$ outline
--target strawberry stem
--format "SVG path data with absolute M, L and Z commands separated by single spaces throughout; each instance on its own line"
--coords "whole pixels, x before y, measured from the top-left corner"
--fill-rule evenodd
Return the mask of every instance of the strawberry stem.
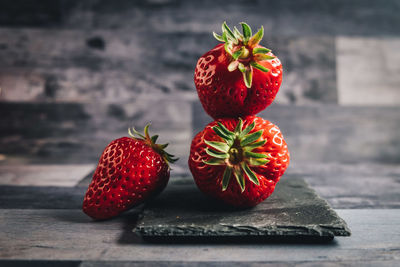
M 202 161 L 208 165 L 222 165 L 226 167 L 222 179 L 222 191 L 225 191 L 229 184 L 230 179 L 233 173 L 243 193 L 245 187 L 245 177 L 255 184 L 259 186 L 259 181 L 256 175 L 251 168 L 251 166 L 259 166 L 267 164 L 269 162 L 267 154 L 252 151 L 258 149 L 266 144 L 267 140 L 259 140 L 262 136 L 263 130 L 252 132 L 255 127 L 255 123 L 253 122 L 243 129 L 243 121 L 240 117 L 233 132 L 227 129 L 221 122 L 217 122 L 217 126 L 211 127 L 214 131 L 222 140 L 222 142 L 205 140 L 205 142 L 209 147 L 204 150 L 211 158 L 207 161 Z
M 261 61 L 275 59 L 275 57 L 268 54 L 272 50 L 262 47 L 258 47 L 261 40 L 264 34 L 264 30 L 263 25 L 252 37 L 252 31 L 249 25 L 244 22 L 240 23 L 242 27 L 242 34 L 235 26 L 233 32 L 228 26 L 225 21 L 222 25 L 222 35 L 219 35 L 213 32 L 214 37 L 219 41 L 224 43 L 225 52 L 230 56 L 231 62 L 228 66 L 228 70 L 231 72 L 239 69 L 243 74 L 243 80 L 247 88 L 251 88 L 252 84 L 253 67 L 263 72 L 267 72 L 270 70 L 258 63 Z
M 169 145 L 167 144 L 156 144 L 157 138 L 158 140 L 158 135 L 150 136 L 149 131 L 150 123 L 144 127 L 144 135 L 136 131 L 134 127 L 128 129 L 128 132 L 131 137 L 135 139 L 142 140 L 148 145 L 152 147 L 158 154 L 160 154 L 167 164 L 176 162 L 179 159 L 174 156 L 174 155 L 167 153 L 164 149 Z

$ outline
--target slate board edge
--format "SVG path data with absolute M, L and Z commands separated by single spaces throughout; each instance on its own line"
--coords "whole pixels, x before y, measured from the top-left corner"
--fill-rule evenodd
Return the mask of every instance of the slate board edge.
M 310 227 L 306 225 L 301 227 L 297 226 L 290 226 L 286 225 L 282 226 L 278 225 L 267 227 L 258 228 L 258 229 L 246 226 L 220 225 L 216 227 L 210 228 L 205 232 L 203 227 L 198 227 L 191 225 L 182 227 L 182 225 L 178 226 L 168 225 L 169 226 L 161 225 L 156 228 L 153 225 L 151 228 L 140 224 L 145 216 L 146 210 L 146 206 L 142 210 L 141 215 L 136 227 L 132 230 L 134 233 L 143 237 L 194 237 L 242 237 L 246 236 L 251 237 L 278 237 L 282 236 L 293 237 L 318 237 L 316 236 L 324 237 L 347 236 L 351 236 L 351 231 L 344 220 L 331 208 L 327 201 L 319 196 L 314 189 L 311 188 L 308 183 L 301 179 L 305 186 L 307 186 L 312 194 L 323 203 L 327 210 L 329 212 L 338 219 L 337 223 L 328 225 L 321 224 L 316 226 Z M 220 233 L 225 232 L 224 235 Z
M 336 227 L 328 226 L 330 227 L 321 226 L 306 228 L 308 227 L 284 226 L 278 226 L 275 227 L 260 229 L 250 232 L 248 227 L 234 226 L 229 227 L 230 230 L 223 234 L 220 228 L 217 230 L 213 230 L 203 231 L 204 229 L 200 227 L 192 227 L 191 232 L 186 226 L 184 229 L 180 227 L 168 226 L 168 230 L 163 226 L 157 229 L 153 228 L 151 229 L 139 226 L 134 229 L 133 232 L 143 237 L 194 237 L 247 237 L 278 237 L 282 236 L 289 237 L 318 237 L 350 236 L 350 231 L 346 226 L 340 227 Z M 296 232 L 293 231 L 294 228 Z
M 328 225 L 321 224 L 316 227 L 312 228 L 314 230 L 320 232 L 324 232 L 328 231 L 328 236 L 349 236 L 351 235 L 351 231 L 347 224 L 335 211 L 324 198 L 320 197 L 314 189 L 303 179 L 301 179 L 305 186 L 308 187 L 311 193 L 314 194 L 315 198 L 318 199 L 323 203 L 327 210 L 329 212 L 335 217 L 338 219 L 337 223 Z

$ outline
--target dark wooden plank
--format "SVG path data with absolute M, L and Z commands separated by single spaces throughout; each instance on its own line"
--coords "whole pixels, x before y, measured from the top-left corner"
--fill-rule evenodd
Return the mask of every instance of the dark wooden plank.
M 182 31 L 187 30 L 200 31 L 207 27 L 220 25 L 220 11 L 228 9 L 229 13 L 229 19 L 236 22 L 242 21 L 246 14 L 253 14 L 246 19 L 251 23 L 264 24 L 270 33 L 306 35 L 304 34 L 336 34 L 340 33 L 348 35 L 398 35 L 397 27 L 400 23 L 397 14 L 400 8 L 397 1 L 389 0 L 382 4 L 372 1 L 355 0 L 351 1 L 335 1 L 331 0 L 322 2 L 315 0 L 304 0 L 293 2 L 288 0 L 276 2 L 272 1 L 255 1 L 250 4 L 237 0 L 230 1 L 229 6 L 223 1 L 210 0 L 199 3 L 191 1 L 171 0 L 160 1 L 146 0 L 140 2 L 120 1 L 115 3 L 99 0 L 86 1 L 82 4 L 78 1 L 42 1 L 36 4 L 25 1 L 17 0 L 15 4 L 5 3 L 1 5 L 0 25 L 7 25 L 45 27 L 52 27 L 56 26 L 71 28 L 109 28 L 113 29 L 124 28 L 137 28 L 149 30 L 168 31 Z M 266 17 L 265 10 L 273 10 Z M 142 23 L 145 17 L 147 23 Z
M 101 153 L 108 143 L 117 138 L 128 135 L 128 128 L 133 126 L 140 131 L 147 123 L 152 122 L 150 133 L 160 135 L 159 142 L 170 143 L 169 152 L 181 158 L 183 163 L 187 157 L 187 149 L 190 145 L 191 127 L 191 103 L 173 97 L 151 96 L 144 96 L 118 104 L 111 103 L 0 103 L 0 113 L 4 115 L 0 123 L 0 154 L 4 154 L 6 158 L 17 157 L 28 158 L 28 161 L 38 163 L 42 162 L 51 163 L 97 163 Z
M 0 122 L 1 136 L 3 138 L 10 136 L 19 134 L 24 138 L 36 138 L 54 136 L 60 136 L 68 134 L 74 129 L 84 128 L 91 117 L 85 109 L 84 105 L 77 103 L 28 103 L 2 102 L 0 105 L 0 112 L 3 116 Z
M 0 186 L 0 208 L 7 209 L 81 209 L 85 192 L 88 189 L 84 187 L 66 187 L 34 186 Z
M 51 27 L 61 24 L 65 13 L 73 7 L 76 1 L 69 1 L 69 5 L 65 5 L 65 2 L 61 0 L 45 0 L 38 2 L 20 0 L 16 0 L 12 2 L 4 1 L 0 1 L 0 26 L 17 26 Z
M 279 1 L 254 1 L 249 3 L 238 0 L 230 1 L 228 6 L 225 1 L 217 0 L 210 0 L 198 2 L 194 1 L 170 0 L 158 1 L 148 0 L 135 3 L 128 1 L 122 1 L 118 3 L 97 0 L 88 5 L 81 5 L 64 20 L 67 27 L 79 28 L 83 25 L 101 28 L 124 28 L 129 29 L 138 28 L 150 31 L 201 31 L 220 30 L 221 12 L 229 12 L 228 21 L 237 23 L 245 20 L 253 25 L 264 25 L 268 34 L 280 34 L 313 35 L 317 34 L 330 35 L 334 34 L 357 35 L 399 35 L 398 28 L 400 24 L 398 15 L 400 8 L 396 0 L 389 0 L 382 4 L 372 1 L 354 0 L 350 1 L 342 0 L 338 1 L 330 0 L 322 2 L 315 0 L 302 0 L 294 2 L 289 0 Z M 267 9 L 268 16 L 264 15 Z M 146 18 L 146 23 L 142 22 Z

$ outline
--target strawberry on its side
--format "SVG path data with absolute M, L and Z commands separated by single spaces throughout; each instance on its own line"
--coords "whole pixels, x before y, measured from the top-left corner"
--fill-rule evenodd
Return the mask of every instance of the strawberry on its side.
M 91 182 L 85 196 L 83 204 L 83 211 L 88 215 L 94 219 L 107 219 L 113 217 L 150 198 L 157 195 L 164 189 L 168 182 L 170 173 L 170 168 L 167 162 L 176 162 L 174 156 L 164 151 L 168 144 L 156 144 L 157 135 L 150 137 L 148 130 L 149 124 L 144 128 L 144 136 L 133 129 L 133 134 L 129 128 L 130 137 L 124 137 L 114 140 L 106 147 L 101 156 Z
M 253 37 L 250 27 L 245 23 L 241 23 L 242 27 L 242 33 L 235 27 L 233 31 L 224 23 L 222 26 L 222 35 L 214 34 L 215 38 L 224 43 L 218 45 L 213 49 L 207 52 L 198 60 L 195 71 L 194 80 L 198 95 L 205 110 L 209 115 L 215 119 L 223 117 L 241 117 L 249 115 L 254 115 L 263 110 L 273 102 L 282 82 L 282 66 L 280 60 L 268 49 L 259 45 L 259 43 L 263 36 L 263 26 Z
M 192 142 L 189 160 L 189 166 L 196 183 L 201 191 L 230 205 L 237 207 L 251 207 L 256 205 L 272 194 L 276 184 L 284 173 L 289 164 L 289 152 L 286 144 L 278 127 L 272 123 L 259 117 L 249 116 L 243 119 L 223 118 L 208 124 L 203 131 L 197 134 Z

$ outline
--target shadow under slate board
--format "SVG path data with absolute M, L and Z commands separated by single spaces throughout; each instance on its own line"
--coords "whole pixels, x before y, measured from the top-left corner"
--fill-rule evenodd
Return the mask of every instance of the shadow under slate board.
M 289 241 L 299 242 L 330 241 L 336 236 L 350 236 L 350 231 L 343 219 L 339 217 L 333 209 L 309 187 L 305 181 L 301 179 L 281 180 L 278 184 L 275 191 L 268 199 L 251 209 L 235 209 L 221 204 L 201 193 L 197 188 L 192 179 L 186 178 L 172 178 L 166 190 L 158 197 L 146 205 L 141 219 L 132 231 L 141 236 L 144 241 L 173 243 L 178 242 L 196 242 L 201 241 L 210 242 L 248 242 L 255 242 Z

